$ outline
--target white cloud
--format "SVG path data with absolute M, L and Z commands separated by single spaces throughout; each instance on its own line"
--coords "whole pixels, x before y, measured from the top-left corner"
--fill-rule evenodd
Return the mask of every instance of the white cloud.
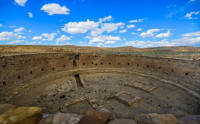
M 32 38 L 32 40 L 36 40 L 49 41 L 53 41 L 55 36 L 56 34 L 57 36 L 57 33 L 53 33 L 47 34 L 49 33 L 44 33 L 40 36 L 36 36 Z
M 12 25 L 8 27 L 13 28 L 17 27 L 18 26 Z
M 87 43 L 83 41 L 78 42 L 82 44 L 85 43 Z
M 154 32 L 157 32 L 161 30 L 159 29 L 150 29 L 145 32 L 143 32 L 139 35 L 142 36 L 143 38 L 146 37 L 154 37 Z
M 38 42 L 34 41 L 35 42 L 28 42 L 25 44 L 30 45 L 40 44 L 42 42 Z
M 156 35 L 157 38 L 163 38 L 168 37 L 172 34 L 171 33 L 169 30 L 167 33 L 161 33 Z
M 196 31 L 198 32 L 193 32 L 181 35 L 183 37 L 179 39 L 177 39 L 171 40 L 174 42 L 176 42 L 180 44 L 188 44 L 186 45 L 190 44 L 189 45 L 193 44 L 200 43 L 200 31 Z
M 28 12 L 29 18 L 33 18 L 33 14 L 30 12 Z
M 57 36 L 57 33 L 55 33 L 47 34 L 49 33 L 44 33 L 40 36 L 46 37 L 41 40 L 44 41 L 53 41 L 53 40 L 56 34 Z
M 43 38 L 40 36 L 36 36 L 31 39 L 33 40 L 41 40 Z
M 105 42 L 105 44 L 115 44 L 117 42 L 115 41 L 109 41 Z
M 69 12 L 70 10 L 65 6 L 63 6 L 63 7 L 58 4 L 54 3 L 48 3 L 50 4 L 46 4 L 42 6 L 41 10 L 43 10 L 48 13 L 48 15 L 58 14 L 62 14 L 66 15 L 71 14 Z
M 180 39 L 175 39 L 171 41 L 176 42 L 180 44 L 191 44 L 200 43 L 200 37 L 194 37 L 196 38 L 188 37 L 184 37 Z
M 191 13 L 187 13 L 184 17 L 188 19 L 197 19 L 197 17 L 193 18 L 192 15 L 198 15 L 200 13 L 198 12 L 189 12 Z
M 21 33 L 24 29 L 24 27 L 20 27 L 20 28 L 14 30 L 14 32 Z
M 127 32 L 127 29 L 123 29 L 125 30 L 120 30 L 119 33 L 123 33 Z
M 15 40 L 11 42 L 8 43 L 11 44 L 18 44 L 23 42 L 25 40 Z
M 106 16 L 108 17 L 100 18 L 98 22 L 91 21 L 88 19 L 87 21 L 75 22 L 70 22 L 64 25 L 64 28 L 63 26 L 62 31 L 63 31 L 67 32 L 71 34 L 76 34 L 81 33 L 83 34 L 87 32 L 90 32 L 91 37 L 92 36 L 96 36 L 100 35 L 104 32 L 110 33 L 111 32 L 118 30 L 119 26 L 121 29 L 121 27 L 126 24 L 120 22 L 118 23 L 102 23 L 106 21 L 111 21 L 112 17 L 113 16 Z
M 96 29 L 99 25 L 99 24 L 93 21 L 86 20 L 88 21 L 84 22 L 83 21 L 76 23 L 78 22 L 69 22 L 67 25 L 66 23 L 62 29 L 62 31 L 63 31 L 67 32 L 71 34 L 84 33 L 88 32 L 88 30 L 92 30 Z
M 131 34 L 135 35 L 137 33 L 133 32 Z
M 1 27 L 4 25 L 0 24 L 0 28 Z
M 27 1 L 28 0 L 15 0 L 15 4 L 16 3 L 21 6 L 24 6 Z
M 100 18 L 99 21 L 100 23 L 106 21 L 111 21 L 112 17 L 113 16 L 106 16 L 108 17 Z
M 98 46 L 99 47 L 103 45 L 103 43 L 98 43 L 97 47 Z
M 25 39 L 26 37 L 21 35 L 15 34 L 15 38 L 20 39 Z
M 195 2 L 197 0 L 191 0 L 188 2 Z
M 132 20 L 128 22 L 130 23 L 141 22 L 145 20 L 143 19 L 136 19 L 138 20 Z
M 183 34 L 182 37 L 187 37 L 200 36 L 200 31 L 196 31 L 198 32 L 186 33 L 188 34 Z
M 127 25 L 127 28 L 132 28 L 136 27 L 136 26 L 132 24 L 133 25 Z
M 0 35 L 0 41 L 5 41 L 10 40 L 10 37 L 11 39 L 14 35 L 13 32 L 9 32 L 5 31 L 6 32 L 1 32 Z
M 131 46 L 141 48 L 151 47 L 155 47 L 170 46 L 175 46 L 179 44 L 167 41 L 167 39 L 165 39 L 163 40 L 154 42 L 152 41 L 137 41 L 139 40 L 134 41 L 130 41 L 125 43 L 126 46 Z
M 98 28 L 95 29 L 97 30 L 92 30 L 91 32 L 91 36 L 96 36 L 100 35 L 104 32 L 110 33 L 111 32 L 112 32 L 116 30 L 118 30 L 119 27 L 124 25 L 124 23 L 120 23 L 122 22 L 118 23 L 104 23 L 102 24 L 100 29 Z
M 101 29 L 104 33 L 105 30 L 108 34 L 109 33 L 118 29 L 118 27 L 124 25 L 124 23 L 120 23 L 122 22 L 118 23 L 104 23 Z
M 88 44 L 93 44 L 95 42 L 103 42 L 112 43 L 117 41 L 121 41 L 120 37 L 116 36 L 116 37 L 109 35 L 111 36 L 106 36 L 102 35 L 104 36 L 91 37 L 87 37 L 90 38 L 90 43 Z
M 56 39 L 56 43 L 58 46 L 60 42 L 65 42 L 71 40 L 72 37 L 68 37 L 64 35 L 60 36 L 62 37 Z
M 142 31 L 142 28 L 138 28 L 137 31 Z
M 19 32 L 15 33 L 6 31 L 2 32 L 0 34 L 0 41 L 7 41 L 12 39 L 16 40 L 17 39 L 23 39 L 27 37 L 20 35 L 19 36 L 20 33 Z

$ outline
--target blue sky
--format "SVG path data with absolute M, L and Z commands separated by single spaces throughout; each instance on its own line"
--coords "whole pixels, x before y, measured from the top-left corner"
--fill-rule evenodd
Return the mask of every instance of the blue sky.
M 0 44 L 3 45 L 73 45 L 88 46 L 111 47 L 116 47 L 131 46 L 140 48 L 147 47 L 174 46 L 182 46 L 187 45 L 200 47 L 200 0 L 0 0 Z

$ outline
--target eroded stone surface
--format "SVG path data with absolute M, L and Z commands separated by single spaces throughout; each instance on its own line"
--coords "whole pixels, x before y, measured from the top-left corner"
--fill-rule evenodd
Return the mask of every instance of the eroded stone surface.
M 82 117 L 82 115 L 73 114 L 63 113 L 56 113 L 53 117 L 52 124 L 77 124 L 78 122 Z
M 11 109 L 15 109 L 17 107 L 15 105 L 7 104 L 1 104 L 0 107 L 0 114 L 1 114 Z
M 108 121 L 111 115 L 109 114 L 111 113 L 105 112 L 101 112 L 91 109 L 89 109 L 85 116 L 77 123 L 80 124 L 106 124 Z
M 131 119 L 114 119 L 114 120 L 109 122 L 108 124 L 137 124 L 135 120 Z
M 143 114 L 136 116 L 135 120 L 136 120 L 138 124 L 177 124 L 178 122 L 178 121 L 174 115 L 170 114 L 161 114 L 152 113 L 148 114 Z
M 192 115 L 188 116 L 179 118 L 179 124 L 200 124 L 200 115 Z
M 178 122 L 178 121 L 174 115 L 170 114 L 162 114 L 150 113 L 152 114 L 148 114 L 152 120 L 155 124 L 177 124 Z
M 135 118 L 136 122 L 139 124 L 154 124 L 150 117 L 149 116 L 145 114 L 140 114 L 142 115 L 137 115 Z

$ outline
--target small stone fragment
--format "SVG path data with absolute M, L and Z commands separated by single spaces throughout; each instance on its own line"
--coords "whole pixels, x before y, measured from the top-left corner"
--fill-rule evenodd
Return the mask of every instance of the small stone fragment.
M 109 122 L 108 124 L 137 124 L 135 120 L 129 119 L 114 119 L 114 120 Z

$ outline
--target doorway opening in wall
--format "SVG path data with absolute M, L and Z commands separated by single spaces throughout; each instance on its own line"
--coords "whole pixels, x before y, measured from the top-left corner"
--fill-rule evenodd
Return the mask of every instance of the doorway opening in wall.
M 80 78 L 79 74 L 75 74 L 74 76 L 76 80 L 77 87 L 79 88 L 83 87 L 83 85 L 80 79 Z
M 73 60 L 73 66 L 76 67 L 77 67 L 76 60 Z

